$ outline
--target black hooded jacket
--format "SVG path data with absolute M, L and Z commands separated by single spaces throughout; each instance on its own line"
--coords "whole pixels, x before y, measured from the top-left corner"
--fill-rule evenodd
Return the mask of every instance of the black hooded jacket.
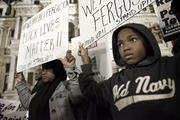
M 89 64 L 83 65 L 82 68 L 83 73 L 80 74 L 79 81 L 81 90 L 85 96 L 86 96 L 98 105 L 105 108 L 108 108 L 114 120 L 176 120 L 180 120 L 180 59 L 180 55 L 178 54 L 172 57 L 161 57 L 160 50 L 156 40 L 150 30 L 143 25 L 137 24 L 127 24 L 114 31 L 112 41 L 113 49 L 113 53 L 114 59 L 117 64 L 121 66 L 126 66 L 126 68 L 119 72 L 114 74 L 107 80 L 99 84 L 94 81 L 92 76 L 91 65 Z M 148 57 L 142 61 L 136 64 L 132 65 L 128 65 L 122 60 L 118 51 L 117 44 L 117 36 L 120 30 L 127 27 L 139 31 L 140 34 L 143 35 L 150 45 L 152 49 L 153 56 Z

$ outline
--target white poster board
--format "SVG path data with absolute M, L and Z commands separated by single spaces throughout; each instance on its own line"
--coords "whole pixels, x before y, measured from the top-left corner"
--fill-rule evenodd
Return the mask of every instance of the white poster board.
M 64 57 L 65 54 L 68 47 L 68 0 L 56 0 L 51 4 L 38 13 L 27 21 L 22 25 L 22 29 L 20 41 L 18 57 L 17 68 L 17 72 L 20 72 L 27 69 L 41 64 L 55 59 L 60 57 Z
M 176 33 L 180 32 L 180 23 L 179 25 L 178 21 L 174 15 L 170 10 L 171 4 L 172 1 L 170 0 L 156 0 L 157 9 L 157 13 L 159 17 L 159 21 L 161 30 L 163 35 L 163 37 L 167 37 Z
M 28 120 L 26 117 L 26 111 L 19 111 L 17 112 L 12 113 L 5 115 L 4 115 L 0 113 L 0 120 Z
M 19 101 L 14 101 L 2 99 L 0 99 L 0 120 L 8 120 L 12 119 L 13 120 L 13 119 L 24 120 L 26 112 L 26 110 L 25 112 L 23 108 L 22 110 L 22 106 Z
M 19 109 L 20 102 L 18 101 L 14 101 L 8 100 L 0 99 L 0 113 L 3 114 L 7 114 L 12 113 L 16 111 L 17 111 L 18 107 Z
M 87 47 L 107 34 L 111 31 L 130 18 L 136 14 L 150 4 L 156 0 L 80 0 L 79 3 L 79 9 L 80 29 L 80 33 L 81 41 L 84 45 L 84 47 Z

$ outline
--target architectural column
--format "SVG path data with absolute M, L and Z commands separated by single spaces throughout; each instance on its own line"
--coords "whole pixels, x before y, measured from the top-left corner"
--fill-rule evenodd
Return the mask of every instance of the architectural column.
M 14 79 L 14 75 L 16 70 L 16 56 L 13 55 L 11 58 L 11 63 L 10 67 L 9 76 L 8 84 L 7 91 L 12 91 L 14 87 L 14 81 L 15 83 Z
M 16 48 L 18 48 L 19 44 L 18 45 L 19 41 L 16 41 L 20 39 L 19 34 L 20 34 L 22 25 L 20 26 L 20 17 L 17 17 L 16 24 L 15 32 L 14 37 L 14 43 L 11 44 L 13 44 L 11 48 L 11 61 L 10 70 L 9 74 L 10 72 L 8 83 L 7 91 L 13 91 L 14 89 L 14 85 L 16 81 L 14 81 L 14 75 L 16 71 L 17 59 L 16 60 L 18 53 L 18 51 L 16 51 Z M 26 17 L 22 17 L 22 24 L 29 18 Z
M 2 44 L 3 40 L 2 42 L 3 38 L 3 28 L 0 28 L 0 49 Z M 1 77 L 0 79 L 0 94 L 1 94 L 3 87 L 3 78 Z M 0 65 L 2 68 L 3 59 L 2 58 L 1 56 L 0 60 Z M 1 75 L 2 77 L 2 69 L 0 69 L 0 77 Z M 0 52 L 0 57 L 1 55 L 2 56 L 2 52 Z
M 0 46 L 1 46 L 3 38 L 2 39 L 3 35 L 3 30 L 4 29 L 0 28 Z
M 7 31 L 5 44 L 5 47 L 8 47 L 10 42 L 10 30 L 12 29 L 8 28 Z
M 3 63 L 3 59 L 0 59 L 0 67 L 1 65 L 0 74 L 1 78 L 0 79 L 0 95 L 2 93 L 4 84 L 3 71 L 3 66 L 4 68 Z
M 18 16 L 16 20 L 16 25 L 14 34 L 14 38 L 16 41 L 19 37 L 19 29 L 20 25 L 19 27 L 20 23 L 20 16 Z
M 1 66 L 0 71 L 0 77 L 1 75 L 0 80 L 0 92 L 1 94 L 3 89 L 4 83 L 4 41 L 2 41 L 6 38 L 4 38 L 5 28 L 3 27 L 0 28 L 0 34 L 1 32 L 0 37 L 0 57 L 1 55 L 0 60 L 0 68 Z
M 24 16 L 22 16 L 22 20 L 20 32 L 21 34 L 23 24 L 28 20 L 28 17 Z
M 7 91 L 12 91 L 14 87 L 14 76 L 16 69 L 16 56 L 17 54 L 15 50 L 17 46 L 17 43 L 19 39 L 20 25 L 20 17 L 19 15 L 16 19 L 16 23 L 14 35 L 14 39 L 12 43 L 11 44 L 11 63 L 10 61 L 11 64 L 10 65 L 9 78 L 8 82 Z
M 28 17 L 24 16 L 22 18 L 22 25 L 28 20 Z M 23 26 L 21 26 L 21 27 L 22 27 Z

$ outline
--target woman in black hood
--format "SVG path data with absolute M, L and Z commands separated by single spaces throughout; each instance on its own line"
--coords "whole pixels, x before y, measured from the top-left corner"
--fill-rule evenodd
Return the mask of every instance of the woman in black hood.
M 50 118 L 49 104 L 49 100 L 52 95 L 57 87 L 61 81 L 65 81 L 67 76 L 66 77 L 66 72 L 63 66 L 63 65 L 60 60 L 54 60 L 47 63 L 42 64 L 42 82 L 41 84 L 35 92 L 36 92 L 36 94 L 32 99 L 29 106 L 29 120 L 43 119 L 46 120 L 46 119 L 49 120 Z
M 16 77 L 17 82 L 16 87 L 17 90 L 23 107 L 29 111 L 29 120 L 75 120 L 75 117 L 72 108 L 71 104 L 76 104 L 81 96 L 81 93 L 79 88 L 78 79 L 79 70 L 75 69 L 74 70 L 75 58 L 71 55 L 67 58 L 59 60 L 55 60 L 42 64 L 42 83 L 31 93 L 27 87 L 26 83 L 24 81 L 22 74 L 17 74 Z M 70 78 L 67 82 L 66 80 L 67 76 Z M 68 59 L 71 59 L 71 62 L 68 62 Z
M 102 107 L 108 108 L 111 113 L 113 120 L 157 120 L 180 120 L 180 106 L 179 108 L 180 94 L 179 78 L 180 70 L 180 53 L 172 57 L 161 57 L 160 50 L 157 42 L 155 38 L 151 32 L 146 26 L 139 24 L 131 23 L 133 24 L 127 24 L 120 27 L 114 31 L 112 39 L 112 47 L 114 59 L 117 65 L 122 66 L 127 66 L 122 70 L 114 74 L 107 80 L 99 84 L 94 81 L 92 75 L 91 66 L 89 63 L 87 50 L 80 45 L 79 54 L 84 64 L 81 66 L 83 71 L 79 78 L 80 88 L 85 97 L 86 96 L 96 104 Z

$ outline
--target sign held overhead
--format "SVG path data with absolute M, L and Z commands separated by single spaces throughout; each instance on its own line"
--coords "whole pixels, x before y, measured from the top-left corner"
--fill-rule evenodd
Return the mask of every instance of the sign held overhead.
M 22 25 L 22 29 L 19 48 L 18 59 L 17 68 L 17 72 L 20 72 L 27 69 L 44 63 L 58 58 L 63 56 L 68 48 L 68 0 L 57 0 L 45 8 L 37 14 L 31 18 Z
M 80 35 L 82 42 L 84 45 L 84 47 L 87 47 L 107 34 L 111 31 L 130 18 L 136 14 L 150 4 L 156 0 L 81 0 L 79 1 L 80 29 Z

